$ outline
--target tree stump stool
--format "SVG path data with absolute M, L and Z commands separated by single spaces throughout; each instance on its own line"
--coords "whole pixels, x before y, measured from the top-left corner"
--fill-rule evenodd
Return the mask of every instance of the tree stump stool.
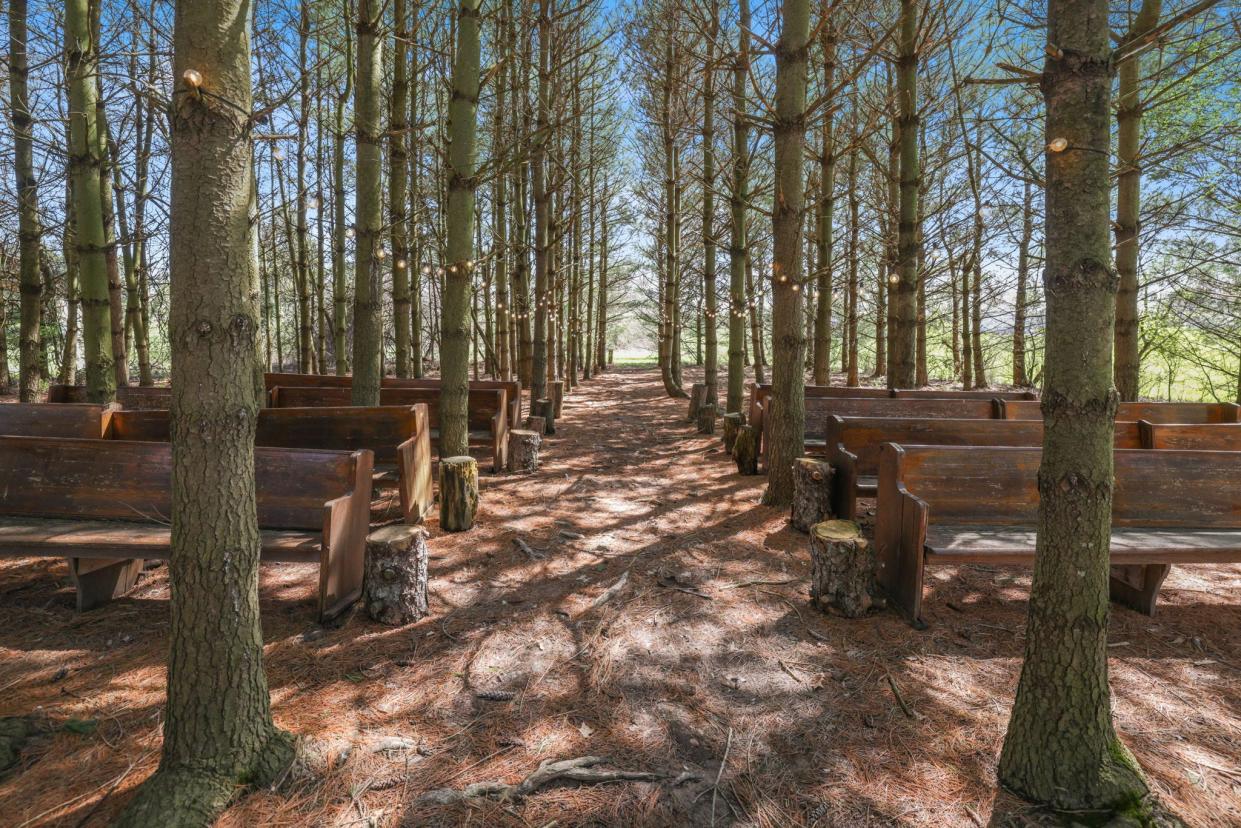
M 743 413 L 737 412 L 725 413 L 722 419 L 723 443 L 725 450 L 731 454 L 733 449 L 738 430 L 741 426 L 745 424 L 745 417 Z
M 546 425 L 546 421 L 544 417 L 540 416 L 528 416 L 525 420 L 522 426 L 525 430 L 533 431 L 540 435 L 545 434 Z
M 534 401 L 531 408 L 531 418 L 542 418 L 544 425 L 543 433 L 546 435 L 555 435 L 555 404 L 553 400 L 549 399 L 539 399 Z
M 479 502 L 478 473 L 477 463 L 472 457 L 460 456 L 441 459 L 439 477 L 440 499 L 440 525 L 443 530 L 451 532 L 467 531 L 472 527 Z
M 873 607 L 882 606 L 875 578 L 876 564 L 873 547 L 862 535 L 860 527 L 854 521 L 832 520 L 814 525 L 809 532 L 812 569 L 810 594 L 814 603 L 823 610 L 833 610 L 849 618 L 861 618 Z
M 532 473 L 538 470 L 539 462 L 539 451 L 542 440 L 542 433 L 532 430 L 514 429 L 509 432 L 507 450 L 507 471 L 512 472 Z
M 691 422 L 696 422 L 699 410 L 705 401 L 706 393 L 706 385 L 703 383 L 694 383 L 691 387 L 688 399 L 688 407 L 687 420 Z
M 830 499 L 833 470 L 825 460 L 811 457 L 801 457 L 794 463 L 794 492 L 792 504 L 791 521 L 793 528 L 803 532 L 809 532 L 812 527 L 832 518 Z
M 758 446 L 757 433 L 753 425 L 743 425 L 738 429 L 732 452 L 739 473 L 743 475 L 758 475 Z
M 701 435 L 714 435 L 717 415 L 717 409 L 715 405 L 708 402 L 700 406 L 697 416 L 697 432 Z
M 392 525 L 375 530 L 367 538 L 364 578 L 364 604 L 370 618 L 385 625 L 400 626 L 418 621 L 429 613 L 427 531 L 420 527 L 403 525 Z
M 565 389 L 565 382 L 558 380 L 550 383 L 549 386 L 554 404 L 554 409 L 552 415 L 554 419 L 560 419 L 562 415 L 563 404 Z

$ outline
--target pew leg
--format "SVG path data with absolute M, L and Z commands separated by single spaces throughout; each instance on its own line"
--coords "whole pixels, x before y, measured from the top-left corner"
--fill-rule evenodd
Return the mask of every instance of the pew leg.
M 1110 568 L 1110 592 L 1112 600 L 1116 601 L 1150 617 L 1154 614 L 1159 591 L 1172 566 L 1165 564 L 1142 565 L 1115 565 Z
M 72 579 L 76 588 L 77 610 L 83 612 L 99 607 L 125 594 L 134 587 L 143 568 L 143 559 L 117 559 L 69 558 L 68 563 Z

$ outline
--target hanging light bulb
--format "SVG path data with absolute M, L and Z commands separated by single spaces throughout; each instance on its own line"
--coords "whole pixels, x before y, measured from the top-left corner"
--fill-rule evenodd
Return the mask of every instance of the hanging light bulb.
M 197 90 L 201 87 L 203 80 L 201 73 L 194 69 L 188 68 L 182 74 L 182 79 L 185 84 L 192 89 Z
M 406 263 L 404 259 L 398 259 L 395 263 L 395 267 L 399 270 L 404 270 L 406 267 Z
M 432 270 L 430 265 L 424 265 L 421 272 L 425 275 L 431 275 Z
M 888 277 L 889 284 L 895 286 L 899 284 L 900 280 L 899 274 L 893 273 Z
M 1048 144 L 1047 148 L 1050 152 L 1057 153 L 1065 152 L 1069 145 L 1068 140 L 1062 137 L 1057 137 Z
M 346 238 L 353 239 L 355 236 L 355 230 L 352 226 L 345 229 L 345 234 Z
M 320 208 L 320 200 L 316 197 L 311 197 L 307 203 L 308 209 L 316 211 Z

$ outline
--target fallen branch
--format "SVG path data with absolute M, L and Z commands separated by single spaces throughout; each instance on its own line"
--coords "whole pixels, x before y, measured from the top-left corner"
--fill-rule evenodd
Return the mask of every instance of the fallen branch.
M 615 771 L 598 769 L 594 767 L 607 761 L 604 757 L 586 756 L 558 761 L 544 760 L 537 769 L 516 785 L 495 781 L 473 783 L 461 790 L 439 789 L 428 792 L 420 797 L 421 801 L 444 805 L 485 797 L 505 801 L 524 798 L 534 793 L 540 788 L 558 780 L 597 784 L 621 781 L 653 781 L 661 778 L 659 774 L 639 771 Z
M 591 605 L 590 609 L 593 610 L 598 608 L 611 599 L 618 595 L 628 582 L 629 573 L 627 569 L 620 577 L 617 581 L 594 600 Z
M 532 560 L 541 560 L 544 556 L 535 552 L 521 537 L 514 537 L 514 544 L 526 555 Z
M 898 686 L 890 673 L 886 673 L 886 679 L 888 684 L 899 705 L 904 713 L 908 718 L 916 720 L 922 718 L 907 703 L 902 694 Z

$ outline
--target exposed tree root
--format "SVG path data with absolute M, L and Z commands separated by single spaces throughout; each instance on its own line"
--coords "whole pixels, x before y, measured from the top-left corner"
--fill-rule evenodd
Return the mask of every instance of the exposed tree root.
M 605 757 L 587 756 L 557 761 L 547 760 L 541 762 L 539 768 L 516 785 L 495 781 L 474 783 L 461 790 L 449 789 L 437 789 L 424 794 L 420 799 L 425 802 L 443 805 L 484 797 L 505 801 L 524 798 L 544 786 L 557 781 L 569 781 L 597 784 L 621 781 L 652 781 L 662 778 L 660 774 L 638 771 L 614 771 L 597 769 L 593 767 L 606 761 Z

